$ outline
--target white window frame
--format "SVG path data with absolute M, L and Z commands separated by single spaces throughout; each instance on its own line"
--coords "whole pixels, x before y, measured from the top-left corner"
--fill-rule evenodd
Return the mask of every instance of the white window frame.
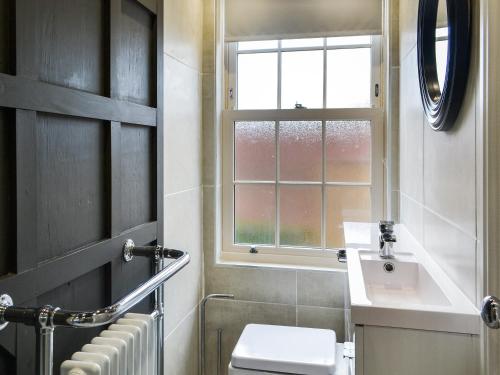
M 226 50 L 225 66 L 226 70 L 226 92 L 225 101 L 227 110 L 237 110 L 238 97 L 237 76 L 237 58 L 238 54 L 245 54 L 268 53 L 274 52 L 278 54 L 277 75 L 278 73 L 277 98 L 277 109 L 281 109 L 281 79 L 282 53 L 287 52 L 310 51 L 323 51 L 323 108 L 326 108 L 327 96 L 327 62 L 328 56 L 327 51 L 332 50 L 363 48 L 371 48 L 371 104 L 372 108 L 380 108 L 382 105 L 382 87 L 381 82 L 382 68 L 381 54 L 382 36 L 372 36 L 370 44 L 335 45 L 327 46 L 327 38 L 324 38 L 323 47 L 302 47 L 286 48 L 282 47 L 282 41 L 278 39 L 278 47 L 270 49 L 261 49 L 238 51 L 238 42 L 229 43 L 225 46 Z
M 226 69 L 226 109 L 222 115 L 222 245 L 219 258 L 223 262 L 273 264 L 312 267 L 342 267 L 336 260 L 337 249 L 326 249 L 326 187 L 330 185 L 353 186 L 370 186 L 372 222 L 383 217 L 384 201 L 384 112 L 381 106 L 382 98 L 380 44 L 372 42 L 372 88 L 378 83 L 379 91 L 377 98 L 372 89 L 372 108 L 341 108 L 250 110 L 235 110 L 232 103 L 237 103 L 237 90 L 229 90 L 236 85 L 236 69 Z M 345 121 L 347 120 L 370 121 L 372 162 L 370 183 L 326 183 L 323 169 L 323 179 L 318 185 L 322 187 L 322 213 L 321 225 L 322 241 L 321 248 L 258 245 L 258 253 L 250 253 L 250 247 L 247 243 L 242 245 L 234 243 L 234 162 L 234 123 L 240 121 L 275 121 L 277 126 L 282 121 L 321 121 L 323 132 L 323 164 L 325 164 L 324 149 L 325 142 L 324 137 L 326 121 Z M 235 66 L 236 55 L 235 44 L 226 46 L 226 67 Z M 275 184 L 276 188 L 276 235 L 279 236 L 279 200 L 278 185 L 288 185 L 276 178 Z M 318 48 L 292 48 L 281 51 L 300 50 L 318 50 Z M 315 183 L 292 183 L 301 186 L 311 186 Z M 279 145 L 276 143 L 276 150 L 279 154 Z M 353 46 L 342 46 L 338 48 L 348 48 Z M 278 107 L 281 101 L 278 95 Z M 278 142 L 278 131 L 275 140 Z M 326 94 L 323 100 L 326 104 Z

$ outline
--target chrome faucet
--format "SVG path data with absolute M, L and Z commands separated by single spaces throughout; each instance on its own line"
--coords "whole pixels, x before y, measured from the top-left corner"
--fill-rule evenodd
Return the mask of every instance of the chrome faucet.
M 384 259 L 394 258 L 394 253 L 393 246 L 396 241 L 396 236 L 393 234 L 394 230 L 394 221 L 379 221 L 379 232 L 380 230 L 379 239 L 379 256 Z

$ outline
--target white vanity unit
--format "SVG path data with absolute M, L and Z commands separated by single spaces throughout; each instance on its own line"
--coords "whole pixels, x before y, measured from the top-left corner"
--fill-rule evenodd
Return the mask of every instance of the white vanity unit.
M 351 308 L 351 328 L 355 333 L 356 375 L 464 375 L 479 374 L 479 343 L 480 321 L 479 312 L 473 304 L 457 287 L 402 225 L 396 225 L 394 231 L 397 241 L 394 245 L 394 259 L 384 259 L 379 256 L 379 229 L 377 224 L 363 223 L 344 223 Z

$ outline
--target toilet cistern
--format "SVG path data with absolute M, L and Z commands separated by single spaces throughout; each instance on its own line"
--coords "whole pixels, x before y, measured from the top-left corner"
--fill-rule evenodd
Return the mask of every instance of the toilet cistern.
M 381 220 L 379 223 L 379 256 L 383 259 L 390 259 L 394 258 L 394 253 L 393 246 L 396 241 L 397 243 L 396 237 L 393 232 L 394 232 L 394 221 L 389 221 Z

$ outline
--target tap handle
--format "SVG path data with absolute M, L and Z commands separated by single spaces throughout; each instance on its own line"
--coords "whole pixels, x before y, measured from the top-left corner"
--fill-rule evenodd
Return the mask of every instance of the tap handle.
M 380 240 L 384 242 L 397 242 L 396 237 L 395 235 L 390 232 L 383 232 L 380 236 Z
M 382 220 L 380 221 L 379 222 L 379 229 L 381 233 L 383 233 L 387 232 L 392 233 L 394 230 L 394 221 Z

